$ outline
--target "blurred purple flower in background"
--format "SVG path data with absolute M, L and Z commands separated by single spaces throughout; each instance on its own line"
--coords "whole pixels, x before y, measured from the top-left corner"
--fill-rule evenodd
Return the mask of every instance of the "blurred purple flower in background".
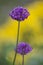
M 32 47 L 27 43 L 23 42 L 20 42 L 17 47 L 17 53 L 22 54 L 20 55 L 25 55 L 30 52 L 32 51 Z
M 11 11 L 9 15 L 11 16 L 11 18 L 16 20 L 21 21 L 25 20 L 30 14 L 29 13 L 26 9 L 26 8 L 21 7 L 17 7 L 15 8 Z

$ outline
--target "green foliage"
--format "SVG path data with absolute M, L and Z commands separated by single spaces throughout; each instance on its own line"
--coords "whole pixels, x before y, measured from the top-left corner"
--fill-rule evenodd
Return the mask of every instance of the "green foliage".
M 14 50 L 15 46 L 12 44 L 7 44 L 7 42 L 4 42 L 1 44 L 5 43 L 2 47 L 2 49 L 0 53 L 0 65 L 12 65 L 12 62 L 11 62 L 6 59 L 6 55 L 11 51 Z
M 27 65 L 43 65 L 43 51 L 39 50 L 41 51 L 37 51 L 33 56 L 31 56 L 30 60 L 28 57 L 28 60 L 26 64 Z

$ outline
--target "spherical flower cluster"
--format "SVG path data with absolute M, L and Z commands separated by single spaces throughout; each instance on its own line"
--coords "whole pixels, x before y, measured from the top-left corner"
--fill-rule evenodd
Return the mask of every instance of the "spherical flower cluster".
M 27 43 L 23 42 L 20 42 L 17 47 L 17 53 L 22 54 L 20 55 L 25 55 L 31 51 L 32 51 L 32 50 L 31 46 Z
M 15 8 L 11 11 L 9 15 L 11 16 L 11 18 L 16 20 L 21 21 L 25 20 L 29 15 L 29 13 L 26 9 L 26 8 L 21 7 L 17 7 Z

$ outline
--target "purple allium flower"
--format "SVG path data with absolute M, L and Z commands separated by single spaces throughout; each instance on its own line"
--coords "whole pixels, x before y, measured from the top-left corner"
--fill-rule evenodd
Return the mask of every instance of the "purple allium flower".
M 20 55 L 25 55 L 31 51 L 32 51 L 32 49 L 30 45 L 24 42 L 20 42 L 17 47 L 17 53 L 22 54 Z
M 11 16 L 11 18 L 19 21 L 23 21 L 25 19 L 29 16 L 29 13 L 25 8 L 21 7 L 17 7 L 15 8 L 11 11 L 9 15 Z

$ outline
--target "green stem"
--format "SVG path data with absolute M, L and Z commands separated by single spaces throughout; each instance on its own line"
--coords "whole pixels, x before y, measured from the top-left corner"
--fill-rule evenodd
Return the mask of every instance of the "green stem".
M 17 37 L 16 49 L 15 56 L 14 55 L 13 65 L 15 64 L 17 53 L 17 47 L 19 39 L 19 32 L 20 26 L 20 22 L 18 22 L 18 26 Z
M 24 55 L 22 55 L 23 60 L 22 61 L 22 65 L 24 65 Z

